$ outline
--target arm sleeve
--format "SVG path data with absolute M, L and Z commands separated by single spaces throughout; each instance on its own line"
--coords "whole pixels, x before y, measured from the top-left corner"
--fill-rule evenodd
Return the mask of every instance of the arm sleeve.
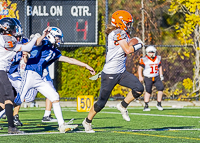
M 158 65 L 158 69 L 161 65 L 161 60 L 159 64 Z
M 134 51 L 136 51 L 140 49 L 141 47 L 142 49 L 142 44 L 140 43 L 133 45 Z
M 161 65 L 161 56 L 158 56 L 158 57 L 160 61 L 158 65 L 158 69 Z
M 139 66 L 143 67 L 144 69 L 145 67 L 145 65 L 143 59 L 141 58 L 139 62 Z
M 17 44 L 16 49 L 15 47 L 15 51 L 27 51 L 27 52 L 31 51 L 37 40 L 37 37 L 34 37 L 29 43 L 25 45 L 21 44 Z
M 3 47 L 4 47 L 5 43 L 4 38 L 3 40 L 3 35 L 0 35 L 0 46 Z

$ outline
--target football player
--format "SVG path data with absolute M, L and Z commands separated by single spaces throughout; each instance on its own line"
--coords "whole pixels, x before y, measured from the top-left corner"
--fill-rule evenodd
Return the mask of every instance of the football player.
M 17 52 L 17 53 L 13 59 L 12 64 L 8 73 L 8 76 L 11 83 L 14 88 L 15 92 L 15 97 L 19 89 L 21 82 L 21 77 L 23 76 L 25 69 L 28 58 L 31 55 L 27 52 L 23 51 L 24 52 Z M 14 35 L 18 42 L 19 43 L 28 43 L 28 39 L 23 36 L 23 30 L 21 24 L 21 23 L 18 19 L 14 18 L 13 18 L 16 22 L 18 24 L 16 30 L 16 34 Z M 23 125 L 19 119 L 19 115 L 18 115 L 20 107 L 20 105 L 14 107 L 13 118 L 14 116 L 14 125 L 17 126 L 23 126 Z M 27 92 L 27 97 L 35 97 L 37 94 L 37 90 L 33 89 L 30 89 L 28 93 Z M 26 103 L 27 102 L 33 99 L 25 99 Z M 53 120 L 52 117 L 51 119 Z
M 106 56 L 106 62 L 101 73 L 101 85 L 100 94 L 98 100 L 94 105 L 89 112 L 88 116 L 84 120 L 82 123 L 87 133 L 92 133 L 96 132 L 92 129 L 91 124 L 94 117 L 94 116 L 104 108 L 107 101 L 110 95 L 112 90 L 115 86 L 117 84 L 127 87 L 131 89 L 132 89 L 132 94 L 128 94 L 124 100 L 118 104 L 117 103 L 117 108 L 121 113 L 124 120 L 129 121 L 130 121 L 130 118 L 128 114 L 127 108 L 130 102 L 137 98 L 143 93 L 144 89 L 143 85 L 140 82 L 137 77 L 127 71 L 126 70 L 126 55 L 134 52 L 140 49 L 143 45 L 142 41 L 138 38 L 137 39 L 139 42 L 135 45 L 128 45 L 128 41 L 130 40 L 130 36 L 129 36 L 132 31 L 133 26 L 132 28 L 133 20 L 132 15 L 128 12 L 124 10 L 118 10 L 112 14 L 111 24 L 107 25 L 106 33 L 108 40 L 108 44 Z
M 55 48 L 59 47 L 62 42 L 63 44 L 63 34 L 61 30 L 59 28 L 55 27 L 51 27 L 51 31 L 49 35 L 47 36 L 49 40 L 53 45 Z M 47 97 L 46 100 L 46 106 L 44 115 L 42 119 L 42 122 L 57 122 L 57 120 L 52 117 L 51 114 L 52 103 Z M 49 70 L 48 68 L 45 70 L 48 74 L 47 78 L 46 78 L 52 86 L 54 88 L 52 79 L 51 78 L 49 74 Z
M 14 36 L 16 32 L 17 22 L 13 19 L 8 17 L 0 20 L 0 34 L 1 32 L 0 39 L 0 82 L 1 96 L 0 98 L 4 101 L 6 114 L 8 122 L 8 133 L 11 134 L 20 134 L 24 133 L 23 131 L 19 131 L 15 126 L 13 120 L 13 110 L 14 92 L 12 86 L 8 78 L 7 73 L 9 69 L 12 62 L 13 57 L 16 55 L 16 52 L 21 51 L 30 51 L 34 45 L 36 45 L 41 42 L 44 37 L 49 33 L 47 28 L 42 36 L 37 39 L 36 37 L 31 40 L 27 45 L 19 44 L 18 45 L 17 40 Z
M 14 88 L 15 92 L 15 97 L 17 93 L 18 92 L 21 81 L 21 78 L 23 75 L 25 68 L 29 55 L 29 53 L 25 51 L 18 52 L 17 53 L 13 59 L 12 64 L 8 73 L 8 76 L 11 83 Z M 24 44 L 28 42 L 28 39 L 24 37 L 23 36 L 23 30 L 21 24 L 21 22 L 16 18 L 12 18 L 16 21 L 17 25 L 16 32 L 14 36 L 17 40 L 19 44 Z M 14 121 L 14 125 L 17 126 L 23 126 L 23 125 L 19 119 L 18 110 L 19 112 L 20 106 L 15 106 L 14 109 L 13 115 Z
M 21 84 L 19 93 L 17 94 L 17 98 L 15 98 L 15 102 L 18 106 L 19 105 L 23 102 L 26 97 L 27 99 L 27 92 L 30 89 L 34 88 L 42 94 L 52 102 L 54 113 L 58 121 L 59 128 L 58 128 L 61 133 L 65 133 L 67 131 L 72 130 L 78 127 L 78 125 L 70 125 L 65 123 L 63 118 L 61 109 L 59 101 L 59 96 L 55 89 L 52 85 L 45 81 L 46 79 L 43 78 L 48 72 L 45 71 L 46 68 L 56 60 L 66 62 L 68 63 L 77 65 L 82 66 L 88 69 L 93 76 L 95 73 L 94 69 L 92 68 L 88 65 L 75 59 L 67 57 L 61 55 L 60 51 L 56 48 L 56 41 L 55 36 L 50 30 L 50 32 L 42 42 L 41 42 L 39 47 L 42 47 L 40 48 L 34 47 L 30 53 L 30 58 L 29 58 L 25 69 L 25 73 L 23 77 L 22 78 L 22 82 Z
M 161 56 L 157 55 L 156 52 L 156 48 L 153 46 L 148 46 L 146 49 L 146 56 L 141 58 L 140 59 L 139 65 L 138 69 L 139 79 L 141 82 L 144 81 L 146 90 L 144 97 L 145 106 L 143 110 L 144 111 L 150 111 L 150 109 L 148 105 L 151 93 L 152 93 L 152 86 L 155 85 L 158 91 L 157 98 L 157 106 L 158 110 L 163 110 L 161 103 L 164 87 L 162 80 L 164 80 L 164 78 L 161 63 Z M 144 75 L 144 79 L 143 77 Z
M 13 86 L 17 92 L 18 92 L 21 81 L 21 76 L 22 78 L 25 69 L 28 58 L 31 55 L 26 52 L 20 53 L 18 53 L 18 54 L 13 62 L 13 63 L 10 70 L 9 71 L 9 78 Z M 51 115 L 51 110 L 52 106 L 50 100 L 46 99 L 46 108 L 44 116 L 42 120 L 42 122 L 57 122 L 57 119 L 54 119 Z M 20 42 L 23 43 L 27 43 L 28 41 L 28 39 L 23 37 L 23 30 L 20 22 L 18 19 L 14 18 L 18 25 L 17 29 L 18 29 L 15 35 L 16 39 Z M 32 102 L 35 98 L 37 94 L 37 90 L 36 90 L 32 88 L 32 89 L 29 90 L 25 99 L 25 102 Z M 20 106 L 21 105 L 19 105 L 14 108 L 14 122 L 15 126 L 21 126 L 23 125 L 19 119 L 19 115 L 18 114 Z M 46 80 L 46 82 L 50 82 L 51 85 L 53 82 L 50 77 L 49 72 L 48 72 L 47 73 L 44 77 Z M 61 31 L 62 30 L 58 31 L 58 29 L 52 28 L 52 29 L 51 33 L 60 32 L 61 33 L 60 36 L 63 36 Z M 59 35 L 57 34 L 58 36 L 56 37 L 59 37 Z M 48 70 L 48 68 L 44 70 Z M 31 40 L 33 38 L 32 36 Z

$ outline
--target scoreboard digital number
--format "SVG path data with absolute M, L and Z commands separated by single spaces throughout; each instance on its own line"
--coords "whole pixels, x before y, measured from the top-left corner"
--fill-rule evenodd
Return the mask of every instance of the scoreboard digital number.
M 42 32 L 47 26 L 48 25 L 52 27 L 57 27 L 61 29 L 63 33 L 64 43 L 66 46 L 71 45 L 97 45 L 98 33 L 98 0 L 58 0 L 54 1 L 50 0 L 30 0 L 27 5 L 26 8 L 26 13 L 27 19 L 24 19 L 24 5 L 20 4 L 19 6 L 18 4 L 19 14 L 19 19 L 21 22 L 23 27 L 27 26 L 27 32 L 29 36 L 32 34 L 38 33 L 42 33 Z M 25 22 L 24 20 L 26 20 L 26 26 L 25 24 L 24 26 Z
M 77 111 L 80 112 L 89 112 L 94 103 L 94 97 L 90 95 L 79 95 L 81 96 L 77 96 Z

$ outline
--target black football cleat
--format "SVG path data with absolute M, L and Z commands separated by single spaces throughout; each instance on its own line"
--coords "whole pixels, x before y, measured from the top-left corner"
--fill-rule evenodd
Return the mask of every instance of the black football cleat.
M 14 125 L 17 126 L 23 126 L 23 125 L 19 119 L 19 115 L 17 114 L 12 118 L 14 118 L 13 121 L 14 121 Z

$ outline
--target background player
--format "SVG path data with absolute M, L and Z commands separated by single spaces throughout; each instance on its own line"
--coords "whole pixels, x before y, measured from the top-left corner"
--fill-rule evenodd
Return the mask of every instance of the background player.
M 143 110 L 144 111 L 150 111 L 150 109 L 148 105 L 151 93 L 152 93 L 152 86 L 155 85 L 158 91 L 157 98 L 157 106 L 158 110 L 163 110 L 161 103 L 164 87 L 162 80 L 164 80 L 161 63 L 161 56 L 158 56 L 156 53 L 156 49 L 154 46 L 150 46 L 146 48 L 146 56 L 141 58 L 140 57 L 140 61 L 138 69 L 139 79 L 141 82 L 144 81 L 146 90 L 144 97 L 145 106 Z M 143 74 L 142 76 L 142 72 L 143 70 Z M 144 79 L 143 77 L 144 74 Z
M 124 100 L 121 103 L 117 104 L 117 109 L 121 112 L 123 117 L 126 121 L 130 121 L 127 110 L 127 107 L 131 101 L 138 97 L 143 93 L 144 89 L 143 85 L 140 82 L 134 75 L 126 71 L 126 64 L 125 66 L 126 58 L 126 54 L 128 54 L 132 53 L 136 51 L 142 47 L 142 43 L 140 39 L 138 38 L 139 43 L 135 45 L 128 45 L 128 40 L 129 42 L 130 38 L 129 34 L 131 34 L 133 21 L 132 15 L 128 12 L 124 10 L 119 10 L 115 12 L 114 12 L 112 16 L 111 23 L 113 25 L 107 25 L 106 33 L 108 40 L 108 47 L 106 57 L 106 62 L 101 73 L 101 86 L 99 98 L 98 100 L 91 109 L 87 117 L 82 123 L 87 133 L 92 133 L 96 132 L 92 129 L 91 124 L 94 117 L 94 116 L 104 108 L 107 101 L 113 88 L 114 88 L 116 84 L 120 84 L 121 85 L 132 89 L 132 94 L 128 94 Z

